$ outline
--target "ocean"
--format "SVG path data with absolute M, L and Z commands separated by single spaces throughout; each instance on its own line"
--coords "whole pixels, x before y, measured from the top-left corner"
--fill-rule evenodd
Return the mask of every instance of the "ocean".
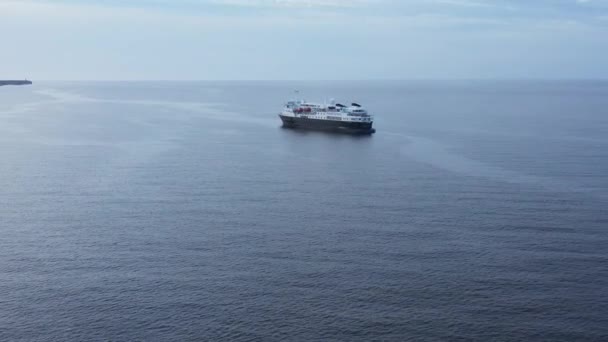
M 448 81 L 252 82 L 38 82 L 28 87 L 0 87 L 0 340 L 8 341 L 608 341 L 608 81 Z M 376 117 L 374 136 L 352 136 L 282 129 L 278 114 L 283 103 L 294 96 L 296 88 L 305 99 L 363 103 Z

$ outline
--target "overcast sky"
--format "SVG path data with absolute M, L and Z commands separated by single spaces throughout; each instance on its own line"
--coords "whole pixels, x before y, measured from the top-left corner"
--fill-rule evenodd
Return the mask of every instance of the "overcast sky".
M 0 0 L 0 79 L 26 77 L 37 80 L 192 80 L 219 79 L 411 79 L 532 78 L 552 79 L 579 78 L 608 78 L 608 0 L 248 0 Z

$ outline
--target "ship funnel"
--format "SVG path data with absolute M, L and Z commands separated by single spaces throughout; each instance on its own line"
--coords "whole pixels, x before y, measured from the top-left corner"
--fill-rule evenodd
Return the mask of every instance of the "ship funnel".
M 356 103 L 352 103 L 351 105 L 355 107 L 360 107 L 362 106 Z

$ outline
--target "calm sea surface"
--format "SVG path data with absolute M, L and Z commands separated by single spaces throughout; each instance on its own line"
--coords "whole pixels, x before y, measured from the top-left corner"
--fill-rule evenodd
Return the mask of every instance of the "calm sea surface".
M 170 340 L 297 341 L 608 341 L 608 82 L 453 82 L 247 82 L 39 83 L 29 87 L 0 87 L 0 341 L 166 341 Z M 363 103 L 377 116 L 375 136 L 355 137 L 281 129 L 278 116 L 282 103 L 291 97 L 295 88 L 310 100 L 336 99 Z

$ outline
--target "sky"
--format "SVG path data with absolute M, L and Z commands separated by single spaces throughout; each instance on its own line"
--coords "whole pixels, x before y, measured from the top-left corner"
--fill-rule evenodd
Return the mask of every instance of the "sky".
M 0 79 L 67 80 L 303 80 L 432 79 L 608 79 L 608 0 L 0 0 Z

